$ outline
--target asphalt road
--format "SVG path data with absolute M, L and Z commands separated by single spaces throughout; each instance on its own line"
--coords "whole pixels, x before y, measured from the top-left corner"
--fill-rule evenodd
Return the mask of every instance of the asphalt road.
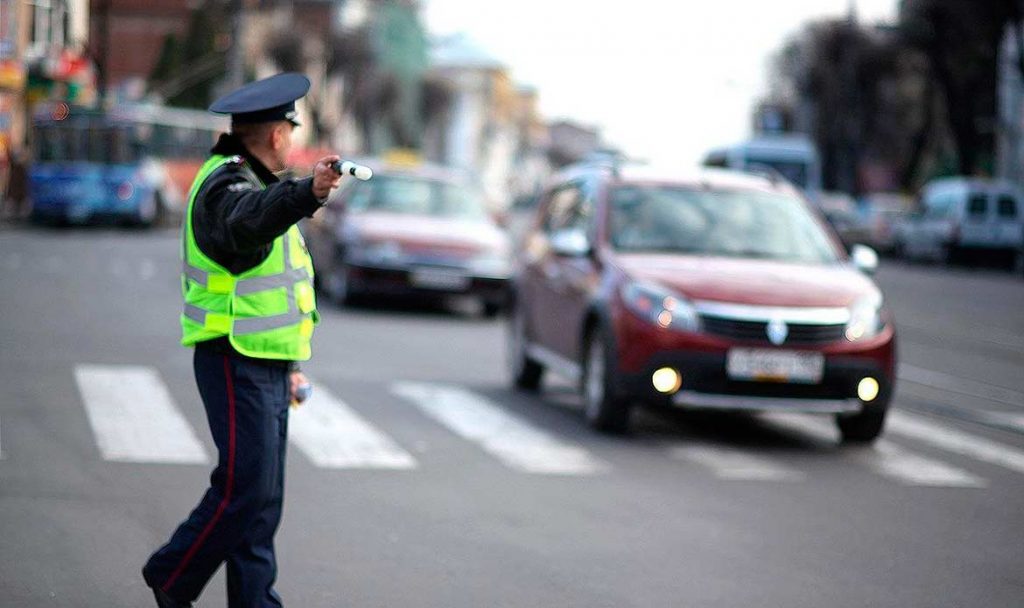
M 810 417 L 698 418 L 644 412 L 631 438 L 607 438 L 586 429 L 570 387 L 552 382 L 539 397 L 512 393 L 503 375 L 502 324 L 440 310 L 384 307 L 338 310 L 326 305 L 307 369 L 317 382 L 316 401 L 292 414 L 285 518 L 278 537 L 281 593 L 290 607 L 727 606 L 731 607 L 950 606 L 1021 607 L 1024 593 L 1024 279 L 996 271 L 898 265 L 885 263 L 878 277 L 897 316 L 902 360 L 895 413 L 882 441 L 872 449 L 841 448 L 829 422 Z M 176 233 L 108 230 L 42 230 L 0 227 L 0 607 L 141 607 L 152 602 L 138 572 L 146 557 L 187 513 L 204 488 L 213 452 L 191 373 L 190 352 L 178 346 L 178 270 Z M 224 581 L 219 574 L 199 601 L 201 606 L 224 605 Z

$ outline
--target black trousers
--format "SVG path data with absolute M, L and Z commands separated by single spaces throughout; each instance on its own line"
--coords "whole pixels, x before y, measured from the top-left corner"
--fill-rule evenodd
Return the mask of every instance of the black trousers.
M 210 487 L 187 519 L 179 526 L 165 545 L 152 555 L 143 569 L 143 575 L 149 587 L 160 588 L 177 601 L 193 602 L 222 563 L 226 563 L 228 604 L 230 608 L 281 607 L 281 599 L 273 588 L 276 577 L 274 538 L 282 513 L 289 391 L 289 373 L 287 369 L 197 348 L 194 355 L 195 376 L 219 456 L 217 465 L 210 477 Z

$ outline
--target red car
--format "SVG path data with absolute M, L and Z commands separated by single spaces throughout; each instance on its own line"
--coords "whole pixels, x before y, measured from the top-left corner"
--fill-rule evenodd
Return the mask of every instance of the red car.
M 546 369 L 579 382 L 588 423 L 603 431 L 626 432 L 632 408 L 637 401 L 688 409 L 806 412 L 833 414 L 845 441 L 870 442 L 881 433 L 895 380 L 895 330 L 879 289 L 868 276 L 877 265 L 877 254 L 864 246 L 855 246 L 850 256 L 811 205 L 792 187 L 780 180 L 712 169 L 690 175 L 662 174 L 643 167 L 592 166 L 566 169 L 546 192 L 518 257 L 509 322 L 509 363 L 515 387 L 536 391 Z
M 505 305 L 511 268 L 509 238 L 485 206 L 483 194 L 459 173 L 426 164 L 395 163 L 367 161 L 374 171 L 373 179 L 365 182 L 352 180 L 334 194 L 328 205 L 302 226 L 313 258 L 319 286 L 331 300 L 342 304 L 357 296 L 374 295 L 408 299 L 446 299 L 454 296 L 478 298 L 485 316 L 494 317 Z

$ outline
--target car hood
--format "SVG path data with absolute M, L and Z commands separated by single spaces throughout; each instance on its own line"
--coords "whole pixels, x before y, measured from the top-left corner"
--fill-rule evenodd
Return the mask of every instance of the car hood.
M 473 220 L 451 219 L 415 215 L 382 213 L 361 213 L 346 217 L 346 232 L 365 242 L 379 242 L 390 241 L 398 244 L 405 250 L 410 252 L 432 250 L 442 250 L 451 253 L 475 254 L 494 251 L 507 251 L 508 239 L 504 232 L 489 220 Z
M 861 297 L 878 291 L 871 280 L 851 266 L 837 264 L 825 265 L 759 260 L 693 256 L 642 254 L 620 254 L 616 256 L 619 267 L 634 279 L 655 282 L 670 288 L 692 300 L 714 301 L 769 306 L 831 307 L 848 306 Z

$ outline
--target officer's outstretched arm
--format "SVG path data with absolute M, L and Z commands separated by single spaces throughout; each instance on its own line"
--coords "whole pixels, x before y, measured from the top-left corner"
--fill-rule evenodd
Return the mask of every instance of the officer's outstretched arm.
M 205 198 L 206 208 L 211 225 L 210 238 L 226 251 L 249 252 L 267 246 L 302 218 L 311 216 L 321 205 L 312 192 L 312 178 L 286 180 L 273 184 L 262 190 L 257 189 L 243 178 L 225 178 L 212 185 Z

